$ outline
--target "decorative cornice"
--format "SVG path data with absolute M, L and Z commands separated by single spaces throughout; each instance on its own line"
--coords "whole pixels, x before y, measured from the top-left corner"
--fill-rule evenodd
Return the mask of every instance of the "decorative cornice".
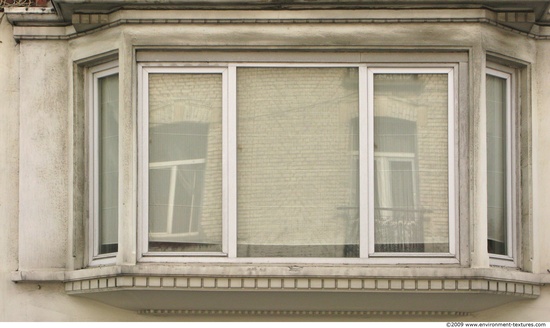
M 494 26 L 507 31 L 528 37 L 537 40 L 550 40 L 550 35 L 544 34 L 528 33 L 503 25 L 499 21 L 488 18 L 403 18 L 393 19 L 389 18 L 337 19 L 316 18 L 308 19 L 229 19 L 225 18 L 217 19 L 162 19 L 158 18 L 150 19 L 120 19 L 107 23 L 106 15 L 100 15 L 92 14 L 88 15 L 80 14 L 73 20 L 79 22 L 92 22 L 101 26 L 81 32 L 50 34 L 17 33 L 17 28 L 13 36 L 18 40 L 69 40 L 96 33 L 100 31 L 124 25 L 129 25 L 152 24 L 156 25 L 171 24 L 191 24 L 195 25 L 202 24 L 208 25 L 229 24 L 340 24 L 417 24 L 421 23 L 428 24 L 445 23 L 449 24 L 472 23 L 484 24 Z
M 97 278 L 66 282 L 65 287 L 66 292 L 70 294 L 89 293 L 128 289 L 151 290 L 162 289 L 166 290 L 221 291 L 326 291 L 352 292 L 405 292 L 409 293 L 418 292 L 463 292 L 488 293 L 518 296 L 528 298 L 537 298 L 540 293 L 540 286 L 531 283 L 472 278 L 456 279 L 434 279 L 362 278 L 320 278 L 298 277 L 184 277 L 162 276 L 117 276 L 113 277 Z
M 396 316 L 469 316 L 470 312 L 448 311 L 337 311 L 315 310 L 305 311 L 307 310 L 160 310 L 151 309 L 136 311 L 140 314 L 146 315 L 169 316 L 230 316 L 359 316 L 363 317 Z

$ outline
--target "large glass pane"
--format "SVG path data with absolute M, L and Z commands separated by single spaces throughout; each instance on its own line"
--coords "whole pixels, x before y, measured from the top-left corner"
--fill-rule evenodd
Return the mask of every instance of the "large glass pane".
M 98 117 L 99 147 L 98 151 L 99 196 L 98 203 L 99 211 L 99 245 L 98 254 L 117 252 L 118 248 L 118 139 L 118 99 L 119 101 L 118 75 L 112 75 L 98 79 Z
M 375 252 L 449 252 L 448 153 L 448 74 L 374 74 L 374 198 Z
M 237 72 L 238 144 L 237 156 L 238 166 L 238 256 L 245 257 L 358 257 L 358 197 L 357 188 L 358 172 L 357 161 L 358 131 L 357 127 L 358 107 L 358 68 L 275 68 L 239 68 Z
M 488 206 L 487 210 L 488 216 L 488 253 L 506 255 L 507 251 L 507 180 L 506 174 L 507 170 L 506 160 L 507 156 L 506 145 L 506 109 L 507 105 L 506 100 L 507 95 L 506 88 L 506 79 L 501 78 L 490 75 L 486 75 L 486 82 L 487 137 L 487 195 Z
M 184 252 L 203 252 L 222 251 L 222 172 L 222 74 L 181 73 L 177 74 L 149 74 L 149 251 Z

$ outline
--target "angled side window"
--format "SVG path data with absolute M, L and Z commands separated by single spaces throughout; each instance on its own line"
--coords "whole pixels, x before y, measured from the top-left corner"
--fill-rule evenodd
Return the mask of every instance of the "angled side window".
M 488 223 L 487 232 L 488 252 L 494 264 L 512 264 L 515 256 L 514 251 L 514 202 L 513 197 L 514 193 L 513 172 L 513 104 L 513 73 L 508 71 L 487 68 L 486 83 L 486 117 L 487 125 L 486 129 L 487 147 L 487 219 Z
M 89 255 L 91 262 L 102 263 L 111 261 L 118 250 L 118 195 L 119 157 L 118 153 L 119 133 L 119 124 L 118 119 L 119 109 L 119 82 L 117 62 L 106 64 L 92 68 L 89 75 L 90 109 L 90 158 L 90 176 L 94 177 L 91 181 L 90 200 L 90 248 Z

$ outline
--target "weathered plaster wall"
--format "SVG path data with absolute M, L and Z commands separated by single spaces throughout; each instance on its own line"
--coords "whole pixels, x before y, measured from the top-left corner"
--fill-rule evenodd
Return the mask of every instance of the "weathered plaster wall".
M 67 43 L 60 41 L 47 41 L 15 43 L 12 36 L 12 27 L 3 19 L 0 23 L 0 176 L 0 273 L 0 321 L 102 321 L 215 320 L 243 320 L 247 319 L 284 320 L 280 317 L 255 318 L 215 317 L 163 317 L 145 316 L 111 307 L 82 298 L 67 296 L 61 283 L 13 283 L 10 274 L 19 268 L 36 269 L 47 267 L 63 268 L 67 265 L 67 239 L 69 228 L 70 168 L 71 164 L 69 127 L 71 111 L 70 91 L 71 60 L 82 58 L 78 51 L 94 48 L 90 45 L 78 47 L 86 39 L 70 41 L 77 50 L 69 50 Z M 538 52 L 532 49 L 515 49 L 509 55 L 536 63 L 533 68 L 533 122 L 535 238 L 535 272 L 545 272 L 550 266 L 550 241 L 544 233 L 550 231 L 550 222 L 545 218 L 550 211 L 550 203 L 545 200 L 550 183 L 550 153 L 544 150 L 550 147 L 550 131 L 544 128 L 549 123 L 550 93 L 546 91 L 550 82 L 550 63 L 547 58 L 550 48 L 550 41 L 538 41 Z M 550 287 L 544 287 L 538 299 L 517 302 L 464 317 L 376 317 L 371 319 L 379 321 L 412 320 L 533 321 L 550 321 Z M 291 42 L 302 45 L 304 40 L 300 35 L 318 35 L 307 40 L 311 44 L 328 44 L 337 45 L 359 43 L 374 45 L 387 42 L 385 37 L 365 38 L 373 31 L 380 35 L 382 27 L 366 27 L 362 35 L 353 34 L 347 27 L 336 31 L 326 26 L 322 31 L 304 26 L 291 27 L 265 27 L 264 31 L 273 31 L 271 45 Z M 143 33 L 140 37 L 141 42 L 158 43 L 157 33 L 173 34 L 166 40 L 177 40 L 182 34 L 190 36 L 186 44 L 222 44 L 235 33 L 248 44 L 253 45 L 262 37 L 246 28 L 233 27 L 223 34 L 214 28 L 185 26 L 177 30 L 172 27 L 136 27 L 133 33 Z M 416 40 L 427 45 L 435 40 L 451 45 L 467 45 L 470 33 L 478 33 L 472 26 L 443 25 L 438 27 L 422 27 L 424 41 Z M 408 25 L 394 30 L 395 41 L 392 45 L 400 45 L 412 36 Z M 20 243 L 19 236 L 32 239 L 36 236 L 47 236 L 39 246 Z M 498 42 L 510 37 L 505 46 L 514 49 L 518 37 L 507 32 Z M 492 31 L 487 37 L 487 49 L 496 49 L 504 45 L 493 43 Z M 108 40 L 101 42 L 99 53 L 113 49 Z M 292 317 L 286 319 L 325 320 L 330 318 Z M 453 40 L 445 39 L 451 29 L 455 31 Z M 341 38 L 345 34 L 357 35 L 351 39 Z M 103 34 L 116 34 L 118 30 L 114 29 Z M 290 29 L 294 36 L 289 39 L 287 34 Z M 131 86 L 131 81 L 126 79 L 125 86 Z M 24 255 L 19 263 L 20 250 Z M 186 42 L 171 41 L 178 45 Z M 19 55 L 22 48 L 26 55 Z
M 54 71 L 61 69 L 65 75 L 67 63 L 66 57 L 55 48 L 55 44 L 44 43 L 39 52 L 30 52 L 38 58 L 27 58 L 25 62 L 27 74 L 42 73 L 43 79 L 32 84 L 26 84 L 20 89 L 20 45 L 15 42 L 12 35 L 12 27 L 4 17 L 0 22 L 0 219 L 1 227 L 0 236 L 0 321 L 68 321 L 111 320 L 148 320 L 145 317 L 90 301 L 65 295 L 63 283 L 17 284 L 11 281 L 11 273 L 18 269 L 19 198 L 21 189 L 29 204 L 36 203 L 36 209 L 26 208 L 22 211 L 32 211 L 31 219 L 47 216 L 58 222 L 60 226 L 43 226 L 39 229 L 29 229 L 29 231 L 51 233 L 50 246 L 44 245 L 44 249 L 32 250 L 36 255 L 52 259 L 46 252 L 51 251 L 58 253 L 57 265 L 64 265 L 64 248 L 53 250 L 53 245 L 63 244 L 67 230 L 63 222 L 67 219 L 66 211 L 56 212 L 59 208 L 63 209 L 64 204 L 52 204 L 44 198 L 51 192 L 67 192 L 67 186 L 59 182 L 66 179 L 66 168 L 62 168 L 63 172 L 55 171 L 55 166 L 44 165 L 49 159 L 57 163 L 66 161 L 65 146 L 60 140 L 66 132 L 66 83 L 62 80 L 49 78 L 50 68 Z M 31 116 L 37 114 L 41 116 L 32 121 L 22 122 L 26 129 L 35 130 L 28 137 L 28 142 L 44 142 L 42 154 L 22 154 L 31 163 L 23 163 L 30 176 L 20 176 L 20 90 L 24 97 L 35 94 L 24 101 L 35 101 L 26 112 Z M 41 263 L 39 258 L 28 258 L 27 267 L 35 267 Z M 43 174 L 50 179 L 37 179 L 43 183 L 41 187 L 32 180 L 35 174 Z M 57 108 L 57 115 L 37 112 L 53 108 Z M 41 167 L 42 173 L 28 167 L 33 161 Z M 49 68 L 42 60 L 54 60 L 56 67 Z M 20 178 L 27 185 L 20 189 Z M 28 221 L 29 225 L 40 224 L 34 221 Z M 51 102 L 60 102 L 55 106 L 50 106 Z M 47 136 L 52 138 L 47 144 Z M 61 59 L 55 60 L 59 54 Z
M 533 202 L 535 222 L 533 240 L 535 247 L 535 258 L 533 258 L 535 270 L 546 274 L 550 274 L 550 241 L 548 237 L 550 230 L 550 221 L 548 217 L 550 213 L 550 202 L 548 202 L 548 195 L 550 195 L 550 152 L 547 151 L 550 149 L 550 106 L 550 62 L 549 58 L 550 50 L 550 41 L 540 41 L 537 45 L 536 62 L 533 68 L 533 83 L 531 103 L 533 107 L 533 120 L 532 118 L 533 129 Z
M 0 12 L 0 136 L 0 220 L 2 227 L 0 231 L 0 279 L 0 318 L 4 318 L 3 314 L 10 310 L 10 301 L 16 293 L 10 280 L 10 271 L 17 270 L 18 238 L 18 175 L 19 131 L 18 127 L 19 121 L 19 88 L 17 75 L 19 66 L 18 59 L 19 47 L 15 42 L 11 34 L 12 28 L 4 16 Z

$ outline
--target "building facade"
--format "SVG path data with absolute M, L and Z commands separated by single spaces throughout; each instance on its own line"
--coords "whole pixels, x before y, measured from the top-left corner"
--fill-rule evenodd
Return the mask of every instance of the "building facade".
M 550 1 L 542 1 L 238 1 L 104 1 L 56 0 L 45 3 L 4 1 L 0 29 L 0 88 L 2 92 L 0 210 L 1 221 L 0 320 L 10 321 L 301 320 L 550 321 L 550 247 L 546 180 L 550 182 L 547 152 L 550 99 Z

